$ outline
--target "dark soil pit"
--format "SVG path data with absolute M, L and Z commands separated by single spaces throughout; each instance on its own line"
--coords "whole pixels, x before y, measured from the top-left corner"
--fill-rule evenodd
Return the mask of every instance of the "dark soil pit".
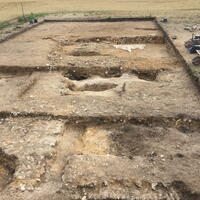
M 85 49 L 80 49 L 72 51 L 69 55 L 76 56 L 98 56 L 101 54 L 99 52 L 93 51 L 89 51 Z
M 133 70 L 130 72 L 138 76 L 138 78 L 149 81 L 155 81 L 160 71 L 161 70 L 151 70 L 141 71 Z
M 14 171 L 15 173 L 16 165 L 17 165 L 16 162 L 17 158 L 15 156 L 9 155 L 7 155 L 0 147 L 0 191 L 4 189 L 8 184 L 12 182 Z
M 148 36 L 144 36 L 126 37 L 110 37 L 112 36 L 106 37 L 99 37 L 87 38 L 83 38 L 75 40 L 76 43 L 84 43 L 99 42 L 97 43 L 104 42 L 111 42 L 117 44 L 129 44 L 138 43 L 136 44 L 147 43 L 162 44 L 164 43 L 164 39 L 163 36 L 156 36 L 146 35 Z
M 141 155 L 145 155 L 149 148 L 151 147 L 147 144 L 145 144 L 146 139 L 147 140 L 150 140 L 151 138 L 156 137 L 156 133 L 157 133 L 155 129 L 150 129 L 142 127 L 133 127 L 126 125 L 123 126 L 118 128 L 114 133 L 110 135 L 110 140 L 113 141 L 112 144 L 112 150 L 114 150 L 113 153 L 118 156 L 125 156 L 131 159 L 134 156 Z
M 180 196 L 180 200 L 199 200 L 200 198 L 200 192 L 198 193 L 194 192 L 194 193 L 190 190 L 192 189 L 187 186 L 187 184 L 186 186 L 184 182 L 180 181 L 174 181 L 172 184 L 172 188 L 177 191 L 178 195 Z
M 79 81 L 87 79 L 90 77 L 88 73 L 83 71 L 81 71 L 77 69 L 72 69 L 68 70 L 68 71 L 64 73 L 64 76 L 70 79 L 71 80 L 75 80 Z
M 104 78 L 121 77 L 123 73 L 123 72 L 120 67 L 116 67 L 108 68 L 103 69 L 98 67 L 93 67 L 89 69 L 85 68 L 81 68 L 75 67 L 73 68 L 71 68 L 63 73 L 63 76 L 71 80 L 75 80 L 79 81 L 87 79 L 93 76 L 100 76 Z

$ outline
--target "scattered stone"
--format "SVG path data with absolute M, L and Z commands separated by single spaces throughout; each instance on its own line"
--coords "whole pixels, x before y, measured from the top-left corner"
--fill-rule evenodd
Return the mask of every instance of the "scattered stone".
M 185 157 L 184 156 L 183 154 L 179 153 L 178 154 L 177 152 L 176 157 L 181 158 Z
M 199 31 L 200 29 L 200 25 L 198 24 L 194 24 L 196 25 L 189 25 L 185 27 L 184 26 L 184 30 L 191 32 Z
M 155 192 L 157 185 L 157 183 L 152 183 L 151 186 L 152 190 L 154 190 Z
M 165 23 L 169 22 L 168 21 L 168 19 L 166 18 L 164 18 L 160 20 L 160 22 Z
M 172 36 L 172 39 L 175 40 L 177 39 L 177 36 Z
M 23 27 L 19 25 L 14 28 L 16 29 L 21 29 Z
M 103 181 L 103 184 L 102 182 L 103 187 L 107 187 L 108 186 L 108 182 L 107 181 Z
M 20 184 L 20 189 L 23 193 L 26 189 L 25 186 L 25 184 Z
M 189 27 L 185 27 L 184 30 L 192 32 L 194 31 Z
M 82 196 L 84 197 L 80 200 L 87 200 L 87 197 L 86 196 Z
M 30 191 L 34 191 L 34 187 L 32 186 L 30 186 L 26 188 L 28 189 L 26 190 Z

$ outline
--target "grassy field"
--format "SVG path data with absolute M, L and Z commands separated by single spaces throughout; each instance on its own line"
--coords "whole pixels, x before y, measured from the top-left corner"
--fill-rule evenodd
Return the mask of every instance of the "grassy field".
M 113 13 L 117 14 L 121 13 L 124 15 L 151 16 L 149 15 L 155 16 L 182 17 L 186 17 L 186 13 L 190 17 L 200 17 L 200 0 L 27 0 L 23 1 L 17 0 L 0 0 L 0 22 L 6 21 L 17 17 L 22 14 L 20 1 L 23 5 L 25 14 L 36 13 L 64 13 L 77 11 L 78 12 L 93 11 L 93 14 L 101 12 L 102 13 Z

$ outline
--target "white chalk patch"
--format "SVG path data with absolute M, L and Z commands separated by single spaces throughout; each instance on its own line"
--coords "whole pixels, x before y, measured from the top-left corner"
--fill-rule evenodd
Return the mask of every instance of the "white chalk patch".
M 118 49 L 122 49 L 127 51 L 130 52 L 135 49 L 141 49 L 141 50 L 145 48 L 146 45 L 144 44 L 136 44 L 134 45 L 113 45 L 114 47 Z

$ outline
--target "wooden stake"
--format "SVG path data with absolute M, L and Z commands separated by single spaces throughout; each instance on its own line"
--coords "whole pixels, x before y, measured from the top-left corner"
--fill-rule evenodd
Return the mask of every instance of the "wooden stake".
M 21 1 L 20 5 L 21 4 L 22 13 L 24 20 L 26 20 L 24 12 L 23 3 Z

